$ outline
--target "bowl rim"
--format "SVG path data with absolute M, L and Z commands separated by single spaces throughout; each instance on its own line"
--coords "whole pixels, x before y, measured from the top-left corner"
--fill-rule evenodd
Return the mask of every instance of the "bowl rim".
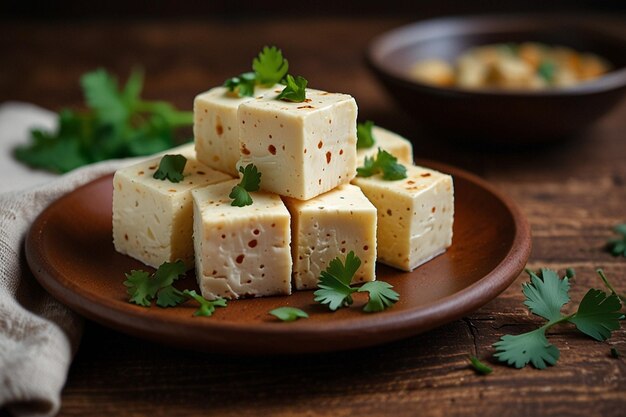
M 391 52 L 415 43 L 414 31 L 423 31 L 424 35 L 421 40 L 453 35 L 469 35 L 499 33 L 517 28 L 522 29 L 530 27 L 557 29 L 555 22 L 560 26 L 577 26 L 577 30 L 590 32 L 611 42 L 622 42 L 626 51 L 626 38 L 599 26 L 593 19 L 604 15 L 582 16 L 578 15 L 530 14 L 518 15 L 481 15 L 442 17 L 412 22 L 392 29 L 377 35 L 368 45 L 365 56 L 367 65 L 376 72 L 406 86 L 434 93 L 471 97 L 511 97 L 524 98 L 592 95 L 626 87 L 626 65 L 621 66 L 596 79 L 573 86 L 540 90 L 502 89 L 490 88 L 470 89 L 455 87 L 436 86 L 415 80 L 404 73 L 393 69 L 385 58 Z

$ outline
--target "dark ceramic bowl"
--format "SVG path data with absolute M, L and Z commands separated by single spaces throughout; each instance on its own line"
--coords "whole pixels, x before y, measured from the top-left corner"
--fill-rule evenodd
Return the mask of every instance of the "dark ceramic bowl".
M 366 56 L 369 66 L 401 107 L 425 127 L 461 142 L 477 141 L 504 144 L 527 144 L 567 138 L 589 126 L 616 105 L 626 89 L 626 40 L 614 33 L 609 33 L 599 22 L 577 17 L 526 16 L 522 17 L 484 17 L 448 18 L 419 22 L 398 28 L 379 36 L 371 43 Z M 420 59 L 439 58 L 452 62 L 456 57 L 471 47 L 495 43 L 533 41 L 570 47 L 582 52 L 592 52 L 608 60 L 614 66 L 612 71 L 596 80 L 571 87 L 537 91 L 468 90 L 433 86 L 416 81 L 408 75 L 410 67 Z

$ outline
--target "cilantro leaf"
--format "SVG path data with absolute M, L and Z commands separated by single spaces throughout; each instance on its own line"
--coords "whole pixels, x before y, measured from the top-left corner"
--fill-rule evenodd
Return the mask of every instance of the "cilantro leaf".
M 561 319 L 561 309 L 570 299 L 568 294 L 570 286 L 567 277 L 560 279 L 556 272 L 545 268 L 541 270 L 541 277 L 529 270 L 526 270 L 531 279 L 530 283 L 522 284 L 523 292 L 526 297 L 524 304 L 528 307 L 531 312 L 549 321 Z
M 471 365 L 474 370 L 478 373 L 483 375 L 487 375 L 493 372 L 493 369 L 479 360 L 476 356 L 470 356 L 469 359 Z
M 129 301 L 136 304 L 148 307 L 157 294 L 161 290 L 172 285 L 175 280 L 185 272 L 185 264 L 181 261 L 177 261 L 173 263 L 164 262 L 151 277 L 148 272 L 140 270 L 132 270 L 130 274 L 125 274 L 127 279 L 123 283 L 128 288 L 127 292 L 130 297 Z M 168 293 L 161 302 L 166 305 L 172 300 Z
M 200 306 L 193 316 L 204 316 L 208 317 L 212 316 L 215 311 L 216 307 L 226 307 L 227 303 L 226 299 L 221 298 L 211 301 L 207 300 L 196 292 L 195 290 L 184 290 L 183 294 L 198 302 Z
M 122 99 L 121 95 L 118 91 L 118 84 L 115 78 L 102 69 L 100 69 L 82 76 L 80 82 L 84 92 L 86 102 L 90 107 L 96 111 L 100 120 L 114 124 L 118 124 L 123 122 L 129 117 L 129 110 Z
M 547 82 L 551 84 L 554 80 L 556 70 L 556 66 L 555 62 L 548 60 L 543 60 L 539 65 L 537 69 L 537 74 Z
M 252 205 L 253 201 L 250 194 L 242 187 L 239 185 L 235 185 L 232 189 L 228 197 L 233 200 L 231 203 L 232 206 L 242 207 Z
M 158 169 L 153 173 L 153 178 L 161 180 L 167 179 L 173 183 L 177 183 L 183 180 L 183 173 L 187 160 L 183 155 L 178 154 L 174 155 L 166 155 L 162 157 Z
M 157 294 L 157 299 L 156 304 L 160 307 L 173 307 L 178 305 L 185 301 L 185 298 L 182 293 L 171 285 L 169 285 L 160 289 Z
M 277 97 L 277 99 L 282 100 L 294 102 L 303 102 L 306 98 L 306 89 L 308 82 L 304 77 L 298 76 L 294 77 L 290 75 L 287 75 L 286 80 L 286 86 Z
M 369 120 L 364 123 L 357 123 L 357 149 L 371 148 L 376 143 L 372 130 L 375 122 Z
M 558 361 L 560 354 L 559 350 L 553 345 L 549 343 L 545 336 L 545 326 L 532 331 L 518 335 L 504 335 L 498 342 L 493 345 L 497 352 L 493 355 L 501 361 L 518 368 L 522 368 L 530 362 L 536 369 L 544 369 L 549 365 L 553 365 Z
M 236 77 L 229 78 L 224 82 L 224 86 L 231 92 L 236 93 L 240 97 L 252 97 L 254 94 L 254 90 L 256 83 L 256 77 L 255 73 L 251 72 L 246 72 L 248 73 L 243 73 Z
M 576 313 L 569 319 L 580 331 L 597 340 L 602 341 L 608 339 L 611 335 L 611 331 L 619 329 L 621 325 L 619 321 L 622 316 L 620 311 L 622 306 L 618 297 L 614 294 L 608 295 L 602 291 L 592 288 L 586 293 L 581 302 Z
M 618 225 L 614 227 L 614 231 L 621 236 L 620 237 L 612 239 L 607 242 L 607 248 L 613 256 L 622 256 L 626 257 L 626 223 Z
M 232 199 L 231 205 L 241 207 L 251 205 L 253 201 L 249 193 L 260 189 L 260 182 L 261 174 L 254 164 L 248 164 L 245 168 L 240 166 L 238 171 L 243 174 L 239 183 L 233 187 L 228 197 Z
M 143 74 L 137 70 L 133 71 L 124 87 L 120 90 L 116 79 L 104 70 L 100 69 L 83 75 L 80 80 L 88 110 L 79 112 L 65 109 L 60 111 L 58 117 L 58 128 L 54 131 L 32 130 L 31 135 L 31 143 L 14 149 L 15 158 L 31 166 L 61 173 L 70 171 L 81 166 L 108 159 L 151 154 L 165 150 L 175 145 L 174 128 L 192 124 L 193 112 L 180 112 L 168 103 L 162 102 L 141 100 L 140 95 L 143 84 Z
M 288 71 L 288 61 L 283 56 L 281 50 L 274 46 L 271 47 L 265 46 L 256 58 L 253 59 L 252 67 L 256 75 L 256 79 L 259 84 L 268 87 L 280 82 L 284 78 Z
M 282 321 L 294 321 L 301 318 L 307 318 L 310 316 L 302 310 L 297 308 L 284 306 L 272 310 L 267 314 L 270 314 Z
M 397 162 L 397 158 L 386 151 L 379 148 L 375 158 L 369 157 L 365 157 L 364 164 L 363 166 L 357 168 L 357 176 L 362 177 L 368 177 L 382 173 L 382 179 L 392 181 L 407 178 L 406 169 L 407 168 Z
M 366 283 L 359 288 L 358 292 L 369 292 L 369 300 L 363 309 L 366 312 L 380 312 L 396 303 L 399 299 L 399 294 L 393 290 L 392 291 L 393 286 L 383 281 L 372 281 Z
M 329 309 L 334 311 L 341 307 L 350 306 L 353 302 L 351 294 L 357 291 L 357 288 L 351 288 L 350 284 L 354 275 L 361 265 L 361 261 L 351 250 L 347 255 L 344 264 L 338 257 L 332 260 L 326 270 L 321 273 L 318 284 L 319 289 L 314 292 L 314 300 L 319 303 L 328 305 Z

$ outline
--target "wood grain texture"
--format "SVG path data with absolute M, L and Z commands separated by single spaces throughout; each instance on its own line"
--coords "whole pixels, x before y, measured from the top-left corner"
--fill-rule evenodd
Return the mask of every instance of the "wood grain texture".
M 589 286 L 602 286 L 593 270 L 602 266 L 620 291 L 626 292 L 626 259 L 610 257 L 602 248 L 615 223 L 626 221 L 626 102 L 589 131 L 569 142 L 523 150 L 495 150 L 453 147 L 427 137 L 389 100 L 362 63 L 363 50 L 372 37 L 407 20 L 373 19 L 324 19 L 161 22 L 88 22 L 71 24 L 7 23 L 0 26 L 0 52 L 11 65 L 0 65 L 0 100 L 15 99 L 31 101 L 54 109 L 81 104 L 77 79 L 82 72 L 102 65 L 121 75 L 140 63 L 146 70 L 146 97 L 169 99 L 179 106 L 190 109 L 194 94 L 248 68 L 250 59 L 264 43 L 277 43 L 285 50 L 294 72 L 307 75 L 312 86 L 354 94 L 362 116 L 415 139 L 416 156 L 458 165 L 481 175 L 515 199 L 527 215 L 532 226 L 534 247 L 529 267 L 576 268 L 578 274 L 572 286 L 572 299 L 579 300 Z M 549 338 L 562 352 L 557 366 L 544 370 L 507 368 L 491 360 L 492 344 L 504 333 L 519 333 L 530 329 L 539 321 L 523 308 L 520 286 L 527 278 L 522 276 L 501 296 L 467 318 L 410 339 L 370 349 L 313 356 L 256 358 L 203 354 L 172 349 L 129 337 L 89 323 L 63 393 L 62 416 L 132 415 L 175 416 L 191 415 L 366 416 L 623 416 L 626 408 L 626 361 L 609 357 L 610 345 L 626 353 L 626 330 L 617 331 L 609 342 L 596 342 L 565 326 L 552 329 Z M 476 354 L 494 366 L 494 373 L 482 378 L 468 368 L 467 354 Z

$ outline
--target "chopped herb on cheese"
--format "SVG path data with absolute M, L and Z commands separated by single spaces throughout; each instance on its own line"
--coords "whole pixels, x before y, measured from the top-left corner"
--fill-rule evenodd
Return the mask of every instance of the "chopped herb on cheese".
M 376 142 L 374 135 L 372 130 L 374 126 L 374 122 L 369 120 L 364 123 L 357 123 L 357 149 L 362 149 L 369 148 L 373 147 Z
M 381 174 L 384 180 L 393 181 L 399 180 L 407 178 L 406 170 L 405 166 L 397 162 L 397 158 L 386 151 L 379 148 L 378 153 L 375 158 L 369 157 L 365 157 L 364 164 L 362 167 L 357 168 L 357 177 L 369 177 L 374 175 Z
M 166 155 L 162 157 L 157 170 L 153 173 L 153 178 L 161 180 L 168 179 L 170 182 L 177 183 L 183 180 L 183 173 L 187 160 L 183 155 L 177 154 L 175 155 Z
M 286 80 L 286 86 L 277 97 L 277 99 L 286 101 L 297 102 L 304 102 L 306 98 L 306 89 L 308 82 L 304 77 L 298 76 L 294 77 L 290 75 L 287 75 Z
M 274 46 L 271 47 L 265 46 L 259 54 L 253 61 L 252 66 L 253 71 L 249 72 L 243 73 L 238 76 L 227 79 L 224 83 L 224 87 L 228 88 L 229 91 L 240 97 L 253 97 L 256 86 L 263 86 L 268 87 L 273 85 L 282 81 L 287 73 L 288 69 L 288 62 L 283 56 L 281 50 Z
M 231 205 L 241 207 L 253 204 L 253 200 L 248 192 L 258 191 L 260 187 L 260 180 L 261 174 L 253 164 L 249 164 L 245 167 L 239 167 L 239 171 L 243 174 L 240 181 L 231 191 L 229 198 L 233 199 Z

